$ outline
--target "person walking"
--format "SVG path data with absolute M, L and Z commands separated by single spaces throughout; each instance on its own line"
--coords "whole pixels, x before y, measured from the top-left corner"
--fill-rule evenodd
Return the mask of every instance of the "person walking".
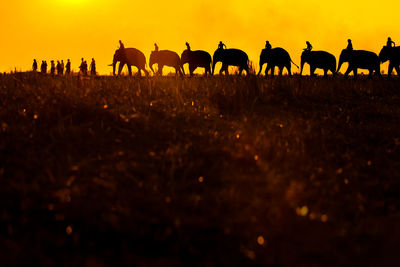
M 54 61 L 55 60 L 51 60 L 51 67 L 50 71 L 51 75 L 54 75 L 55 73 L 55 69 L 56 69 Z
M 90 68 L 91 74 L 92 76 L 96 76 L 96 64 L 94 59 L 93 57 L 91 63 Z
M 70 74 L 71 70 L 71 64 L 70 59 L 68 59 L 65 68 L 66 66 L 66 74 Z
M 35 72 L 36 72 L 38 68 L 38 65 L 36 59 L 34 59 L 32 67 L 34 73 Z

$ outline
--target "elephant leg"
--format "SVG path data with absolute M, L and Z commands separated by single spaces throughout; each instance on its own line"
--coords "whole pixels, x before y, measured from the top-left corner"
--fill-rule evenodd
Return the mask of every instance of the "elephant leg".
M 292 75 L 291 70 L 291 64 L 289 63 L 290 64 L 286 66 L 288 73 L 289 77 L 293 76 Z
M 159 67 L 158 71 L 158 75 L 162 76 L 162 72 L 164 65 L 160 65 L 157 67 Z
M 272 66 L 271 69 L 271 76 L 273 77 L 275 73 L 275 66 Z
M 192 65 L 189 65 L 189 69 L 190 77 L 194 76 L 193 75 L 193 73 L 197 67 Z
M 394 65 L 391 63 L 389 63 L 388 72 L 388 78 L 391 78 L 391 75 L 393 71 Z
M 270 69 L 270 65 L 268 63 L 265 70 L 265 76 L 268 76 L 268 73 Z
M 126 63 L 120 63 L 118 69 L 118 77 L 120 75 L 125 64 Z
M 349 74 L 352 70 L 353 69 L 349 66 L 344 75 L 345 78 L 347 78 Z
M 279 76 L 282 76 L 283 71 L 283 67 L 281 66 L 277 67 L 279 68 Z
M 239 67 L 239 77 L 241 75 L 243 71 L 243 67 Z
M 315 76 L 315 72 L 316 68 L 315 66 L 310 66 L 310 76 Z
M 144 68 L 143 67 L 144 74 L 145 72 L 146 77 L 149 76 L 149 72 Z
M 328 69 L 324 69 L 324 77 L 326 78 L 327 77 Z
M 140 78 L 141 76 L 141 70 L 138 66 L 138 72 L 137 74 Z
M 353 71 L 354 79 L 357 79 L 357 73 L 358 69 L 354 67 L 352 71 Z
M 130 76 L 132 76 L 132 69 L 131 65 L 127 64 L 129 75 Z
M 264 66 L 260 64 L 259 71 L 257 74 L 257 76 L 261 74 L 260 73 L 262 72 L 262 66 Z

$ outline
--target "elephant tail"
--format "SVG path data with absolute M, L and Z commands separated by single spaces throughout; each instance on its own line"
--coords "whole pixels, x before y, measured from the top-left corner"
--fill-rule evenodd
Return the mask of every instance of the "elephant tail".
M 299 66 L 291 60 L 292 65 L 293 63 L 298 69 L 299 67 Z

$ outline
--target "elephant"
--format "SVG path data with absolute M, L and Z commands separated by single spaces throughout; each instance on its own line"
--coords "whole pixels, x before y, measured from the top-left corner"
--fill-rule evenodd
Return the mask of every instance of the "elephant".
M 344 61 L 349 63 L 348 68 L 344 75 L 347 79 L 349 73 L 353 70 L 354 79 L 357 79 L 357 68 L 364 69 L 369 69 L 369 76 L 367 77 L 372 77 L 373 72 L 380 77 L 381 76 L 380 71 L 380 61 L 378 56 L 373 52 L 362 50 L 355 50 L 343 49 L 340 55 L 338 68 L 337 71 L 338 73 Z
M 398 76 L 400 77 L 400 67 L 399 69 L 400 61 L 400 46 L 395 47 L 385 46 L 380 50 L 379 57 L 381 63 L 387 62 L 385 61 L 389 60 L 388 75 L 388 79 L 389 77 L 390 79 L 393 68 L 395 68 Z
M 181 55 L 181 62 L 182 66 L 187 63 L 189 64 L 189 68 L 190 76 L 193 76 L 193 73 L 195 69 L 199 67 L 204 68 L 205 68 L 205 75 L 207 75 L 207 71 L 210 75 L 211 73 L 211 63 L 212 59 L 210 54 L 208 52 L 200 50 L 196 50 L 194 51 L 186 49 Z
M 308 51 L 306 50 L 302 52 L 301 59 L 301 66 L 300 75 L 302 75 L 303 68 L 305 63 L 308 63 L 310 66 L 310 75 L 313 76 L 315 75 L 314 71 L 318 68 L 325 70 L 324 71 L 324 77 L 326 77 L 329 69 L 332 73 L 334 77 L 336 73 L 336 60 L 335 56 L 325 51 Z
M 143 70 L 148 77 L 149 72 L 145 69 L 146 61 L 145 55 L 139 50 L 135 48 L 121 48 L 117 50 L 116 49 L 113 59 L 113 63 L 109 66 L 113 66 L 113 75 L 115 75 L 115 70 L 117 62 L 120 62 L 118 70 L 118 75 L 120 75 L 123 68 L 125 64 L 128 66 L 129 75 L 133 75 L 132 74 L 131 66 L 134 66 L 138 68 L 138 75 L 141 76 L 141 70 Z
M 269 70 L 273 70 L 271 72 L 272 77 L 274 74 L 274 70 L 276 65 L 278 67 L 280 71 L 280 76 L 282 73 L 285 66 L 290 76 L 292 75 L 291 70 L 291 63 L 298 67 L 291 59 L 289 54 L 285 49 L 278 47 L 277 48 L 269 49 L 263 49 L 260 55 L 260 67 L 259 71 L 257 75 L 261 73 L 263 65 L 267 62 L 267 66 L 265 70 L 265 75 L 267 76 Z
M 228 75 L 228 67 L 231 66 L 235 66 L 239 67 L 239 76 L 243 72 L 241 71 L 246 70 L 247 74 L 249 74 L 249 63 L 248 56 L 244 51 L 237 49 L 227 49 L 219 48 L 214 52 L 213 59 L 212 70 L 212 74 L 214 74 L 215 66 L 217 62 L 222 62 L 222 66 L 220 70 L 219 74 L 222 74 L 222 72 L 225 72 L 225 75 Z
M 158 74 L 162 76 L 162 70 L 164 66 L 169 66 L 175 68 L 176 72 L 176 76 L 178 73 L 182 76 L 184 73 L 183 67 L 181 63 L 181 59 L 177 53 L 169 50 L 160 50 L 158 51 L 152 51 L 150 57 L 150 63 L 149 61 L 150 68 L 153 72 L 154 74 L 153 66 L 154 64 L 158 64 Z

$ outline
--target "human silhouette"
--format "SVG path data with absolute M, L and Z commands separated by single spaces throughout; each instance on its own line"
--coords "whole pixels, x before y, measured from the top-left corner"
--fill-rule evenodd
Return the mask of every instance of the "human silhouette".
M 308 41 L 306 41 L 306 43 L 307 47 L 304 49 L 302 50 L 307 51 L 311 51 L 313 47 L 312 46 L 310 42 Z
M 66 66 L 66 74 L 70 74 L 71 70 L 71 64 L 70 59 L 68 59 L 65 68 Z
M 55 65 L 54 60 L 51 60 L 51 67 L 50 72 L 53 76 L 55 73 L 55 69 L 56 69 Z
M 268 42 L 270 41 L 266 41 L 265 48 L 266 49 L 271 49 L 272 47 L 270 43 Z
M 124 45 L 120 39 L 119 42 L 120 46 L 119 49 L 121 49 L 121 50 L 125 48 Z
M 218 49 L 222 49 L 226 48 L 226 46 L 221 40 L 218 45 Z
M 38 65 L 36 59 L 34 59 L 33 62 L 32 68 L 34 72 L 36 72 L 38 68 Z
M 45 73 L 43 74 L 47 73 L 47 62 L 43 60 L 41 66 L 41 73 Z
M 57 62 L 56 68 L 58 76 L 59 75 L 61 75 L 61 64 L 59 60 Z
M 346 48 L 348 50 L 353 50 L 352 40 L 350 39 L 348 39 L 348 44 Z
M 87 62 L 82 58 L 81 60 L 81 64 L 79 68 L 80 68 L 80 70 L 83 75 L 87 75 Z
M 60 68 L 61 74 L 62 76 L 64 73 L 64 62 L 65 61 L 61 60 Z
M 157 44 L 155 43 L 154 42 L 155 50 L 157 53 L 159 50 L 159 48 Z
M 394 47 L 395 46 L 395 42 L 392 41 L 390 37 L 388 37 L 387 42 L 387 47 Z
M 190 46 L 188 42 L 186 42 L 187 51 L 188 49 L 190 51 L 191 50 Z
M 90 67 L 91 75 L 95 76 L 96 74 L 96 64 L 94 59 L 93 57 L 91 63 Z

